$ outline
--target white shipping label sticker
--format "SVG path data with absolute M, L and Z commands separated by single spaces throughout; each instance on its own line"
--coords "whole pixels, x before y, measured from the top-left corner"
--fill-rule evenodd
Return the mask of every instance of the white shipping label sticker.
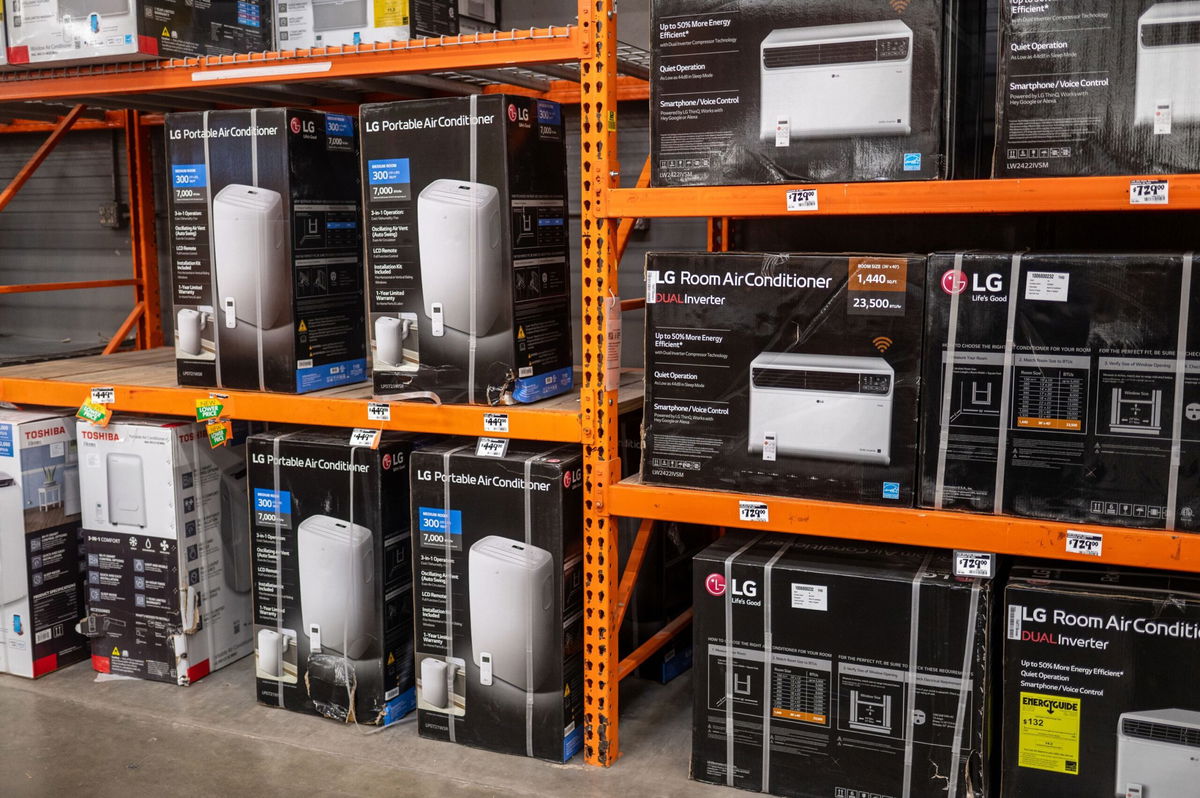
M 777 449 L 777 440 L 775 432 L 765 432 L 764 435 L 762 457 L 763 461 L 770 462 L 776 461 Z
M 485 413 L 483 420 L 483 428 L 485 432 L 494 433 L 508 433 L 509 429 L 509 418 L 507 414 L 503 413 Z
M 768 505 L 761 502 L 743 501 L 739 501 L 739 520 L 752 522 L 765 523 L 769 521 L 769 516 Z
M 509 439 L 481 437 L 477 440 L 476 456 L 502 458 L 506 456 L 509 443 Z
M 622 351 L 622 315 L 619 297 L 607 297 L 605 301 L 605 391 L 617 390 L 620 383 Z
M 790 122 L 788 118 L 781 117 L 777 119 L 775 131 L 775 147 L 786 147 L 790 146 Z
M 1031 271 L 1026 274 L 1025 300 L 1040 301 L 1068 302 L 1069 273 L 1055 272 L 1037 272 Z
M 647 304 L 652 304 L 656 302 L 657 285 L 659 278 L 659 272 L 656 270 L 648 270 L 646 273 L 646 293 L 645 300 Z
M 1163 180 L 1131 180 L 1129 189 L 1130 197 L 1129 201 L 1131 205 L 1169 205 L 1169 180 Z
M 1171 103 L 1168 99 L 1167 101 L 1160 101 L 1156 103 L 1154 117 L 1154 135 L 1170 135 L 1172 128 L 1172 107 Z
M 791 607 L 795 609 L 801 609 L 817 611 L 828 611 L 828 586 L 796 583 L 791 583 Z
M 1067 530 L 1066 549 L 1068 553 L 1100 557 L 1102 557 L 1103 535 L 1099 533 L 1093 533 L 1074 530 Z
M 1011 605 L 1008 607 L 1007 630 L 1007 638 L 1011 640 L 1020 640 L 1022 631 L 1022 621 L 1024 608 L 1020 605 Z
M 990 553 L 954 550 L 954 573 L 955 577 L 991 579 L 995 572 L 995 555 Z
M 383 402 L 369 402 L 367 408 L 367 417 L 369 421 L 390 421 L 390 404 Z
M 94 404 L 110 404 L 115 402 L 115 390 L 111 387 L 95 387 L 90 390 L 91 402 Z
M 819 210 L 817 189 L 794 189 L 786 191 L 786 208 L 788 212 L 797 211 L 815 211 Z

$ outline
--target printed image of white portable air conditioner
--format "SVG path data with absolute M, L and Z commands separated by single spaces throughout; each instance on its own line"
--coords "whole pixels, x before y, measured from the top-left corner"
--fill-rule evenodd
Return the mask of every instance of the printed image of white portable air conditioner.
M 312 0 L 313 24 L 314 31 L 319 33 L 325 31 L 355 28 L 365 28 L 368 23 L 368 0 Z
M 292 282 L 284 244 L 286 229 L 282 196 L 277 191 L 231 183 L 220 190 L 213 202 L 213 228 L 215 271 L 220 320 L 218 328 L 236 329 L 239 324 L 247 324 L 261 332 L 273 329 L 288 321 L 290 297 L 287 287 Z
M 245 484 L 247 470 L 243 467 L 230 474 L 222 473 L 219 484 L 220 510 L 220 527 L 223 558 L 223 568 L 226 585 L 236 593 L 248 593 L 251 588 L 250 519 Z
M 1153 124 L 1155 134 L 1170 134 L 1173 124 L 1200 122 L 1200 1 L 1193 0 L 1188 2 L 1164 2 L 1153 5 L 1138 20 L 1137 70 L 1135 104 L 1137 124 Z
M 894 369 L 883 358 L 764 352 L 754 359 L 750 366 L 749 452 L 770 461 L 776 455 L 887 465 L 890 461 L 890 449 L 894 378 Z
M 6 605 L 24 598 L 27 593 L 25 576 L 26 548 L 23 514 L 23 499 L 21 487 L 11 475 L 0 471 L 0 604 Z M 5 618 L 5 624 L 10 620 Z
M 1178 798 L 1196 794 L 1200 780 L 1200 712 L 1178 709 L 1157 710 L 1123 713 L 1118 720 L 1117 772 L 1115 794 L 1121 798 L 1136 796 L 1140 798 Z
M 106 468 L 108 511 L 106 521 L 113 526 L 122 525 L 143 528 L 147 525 L 143 461 L 139 455 L 119 452 L 109 452 L 106 457 Z
M 761 43 L 760 137 L 781 147 L 796 139 L 850 136 L 908 135 L 911 131 L 912 31 L 902 20 L 889 20 L 773 30 Z
M 210 319 L 207 313 L 193 308 L 181 308 L 177 314 L 177 345 L 181 353 L 191 356 L 199 356 L 203 354 L 202 341 L 204 329 Z
M 371 529 L 325 515 L 315 515 L 302 521 L 297 531 L 301 603 L 304 625 L 310 636 L 319 638 L 322 652 L 329 649 L 343 653 L 350 658 L 358 658 L 368 649 L 376 623 L 373 542 Z
M 416 314 L 400 314 L 400 316 L 379 316 L 374 321 L 376 367 L 400 367 L 405 365 L 405 343 L 416 330 Z
M 555 653 L 552 646 L 556 624 L 562 621 L 555 616 L 555 577 L 552 555 L 544 549 L 500 536 L 487 536 L 471 546 L 468 559 L 471 643 L 474 662 L 481 670 L 481 683 L 489 685 L 491 676 L 523 690 L 536 692 L 550 673 Z

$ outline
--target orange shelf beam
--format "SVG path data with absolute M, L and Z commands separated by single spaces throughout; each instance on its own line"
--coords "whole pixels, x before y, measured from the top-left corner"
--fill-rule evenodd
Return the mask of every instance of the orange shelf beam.
M 1032 557 L 1196 572 L 1200 569 L 1200 534 L 1083 525 L 1001 516 L 869 506 L 643 485 L 635 480 L 628 480 L 608 488 L 606 509 L 617 516 L 709 524 L 748 529 L 953 549 L 962 549 Z M 1103 534 L 1102 556 L 1068 554 L 1065 548 L 1068 529 Z M 769 522 L 740 521 L 739 502 L 743 500 L 767 504 Z
M 580 60 L 586 54 L 578 26 L 571 26 L 349 46 L 184 59 L 8 72 L 0 75 L 0 102 L 37 99 L 185 91 L 190 90 L 218 91 L 224 87 L 311 81 L 328 81 L 403 73 L 449 71 Z
M 1170 175 L 1038 178 L 982 180 L 660 188 L 608 189 L 600 213 L 609 218 L 654 217 L 727 217 L 869 215 L 1122 211 L 1200 210 L 1200 175 L 1196 174 Z M 1158 205 L 1130 204 L 1130 182 L 1137 180 L 1167 180 L 1170 203 Z M 787 191 L 794 189 L 814 189 L 817 193 L 817 210 L 793 211 L 787 209 Z
M 136 279 L 120 279 L 89 281 L 61 282 L 32 284 L 0 285 L 0 295 L 24 293 L 49 292 L 67 290 L 80 290 L 98 288 L 135 286 L 139 283 Z

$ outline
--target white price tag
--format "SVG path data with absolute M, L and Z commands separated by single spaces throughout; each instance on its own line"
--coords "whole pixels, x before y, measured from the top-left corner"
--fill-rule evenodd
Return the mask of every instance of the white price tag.
M 1169 180 L 1130 180 L 1129 195 L 1130 205 L 1169 205 Z
M 787 211 L 818 211 L 818 193 L 817 189 L 794 189 L 786 191 L 786 207 Z
M 115 390 L 111 387 L 93 387 L 90 392 L 91 399 L 89 400 L 94 404 L 111 404 L 115 402 Z
M 767 523 L 769 519 L 768 505 L 766 503 L 749 501 L 739 501 L 739 520 L 752 522 Z
M 483 426 L 484 432 L 495 433 L 508 433 L 509 429 L 509 418 L 507 414 L 503 413 L 484 413 Z
M 391 420 L 390 409 L 390 404 L 386 402 L 369 402 L 367 409 L 367 417 L 368 421 L 385 422 Z
M 373 449 L 377 448 L 381 434 L 381 430 L 362 428 L 357 428 L 352 431 L 350 438 L 350 446 L 365 446 Z
M 476 455 L 489 457 L 502 458 L 506 456 L 509 443 L 509 439 L 480 437 L 477 442 Z
M 1103 535 L 1099 533 L 1093 533 L 1067 529 L 1066 548 L 1067 553 L 1102 557 Z
M 954 575 L 958 577 L 992 579 L 995 574 L 995 555 L 991 553 L 954 550 Z
M 622 315 L 619 297 L 608 297 L 605 301 L 605 390 L 617 390 L 620 384 L 622 352 Z

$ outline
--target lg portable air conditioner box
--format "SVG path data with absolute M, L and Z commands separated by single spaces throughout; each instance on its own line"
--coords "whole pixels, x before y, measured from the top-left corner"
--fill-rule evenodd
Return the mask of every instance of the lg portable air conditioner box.
M 1149 798 L 1156 796 L 1183 796 L 1195 791 L 1200 775 L 1200 712 L 1176 709 L 1122 713 L 1118 726 L 1116 795 Z
M 760 136 L 781 146 L 794 139 L 881 135 L 907 135 L 911 132 L 912 58 L 913 31 L 899 18 L 874 22 L 815 26 L 772 31 L 761 43 L 761 81 Z
M 372 531 L 365 526 L 322 515 L 306 518 L 297 529 L 301 599 L 305 629 L 319 635 L 322 648 L 340 652 L 351 658 L 360 657 L 370 644 L 375 633 L 376 619 L 375 572 Z
M 894 369 L 882 358 L 765 352 L 750 364 L 749 450 L 753 455 L 767 453 L 765 460 L 780 456 L 809 457 L 886 465 L 890 462 L 891 423 L 893 411 Z
M 1160 2 L 1149 8 L 1138 20 L 1136 99 L 1136 123 L 1153 125 L 1155 134 L 1170 134 L 1175 124 L 1200 122 L 1200 2 L 1192 0 L 1185 2 Z
M 180 384 L 300 393 L 366 379 L 365 322 L 363 318 L 356 127 L 352 116 L 274 108 L 167 115 L 170 203 L 175 224 L 169 225 L 173 249 L 175 314 L 178 321 L 177 374 Z

